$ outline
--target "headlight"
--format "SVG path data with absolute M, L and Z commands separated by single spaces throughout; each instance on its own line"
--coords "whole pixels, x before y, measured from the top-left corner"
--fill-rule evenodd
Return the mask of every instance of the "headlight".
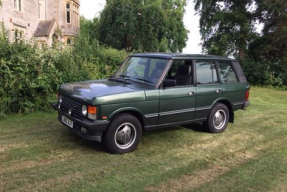
M 87 108 L 84 104 L 82 107 L 82 113 L 85 117 L 87 114 Z
M 58 99 L 59 103 L 62 103 L 62 96 L 60 94 Z
M 95 106 L 90 106 L 89 104 L 88 109 L 88 118 L 94 120 L 96 120 L 97 114 L 97 107 Z
M 58 97 L 58 108 L 60 109 L 61 108 L 62 100 L 62 96 L 60 94 Z

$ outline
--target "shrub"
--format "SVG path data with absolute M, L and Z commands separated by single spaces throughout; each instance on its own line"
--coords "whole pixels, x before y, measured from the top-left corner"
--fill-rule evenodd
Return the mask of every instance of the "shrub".
M 277 61 L 271 62 L 273 61 L 254 61 L 250 59 L 248 59 L 240 62 L 243 68 L 245 75 L 247 78 L 249 83 L 253 85 L 273 86 L 280 87 L 286 85 L 287 79 L 287 72 L 286 67 L 284 67 L 283 63 Z
M 105 78 L 111 75 L 127 55 L 126 52 L 100 46 L 96 40 L 91 42 L 80 39 L 76 41 L 74 46 L 62 48 L 62 46 L 54 46 L 53 48 L 39 49 L 36 46 L 28 44 L 21 40 L 16 42 L 10 42 L 7 34 L 3 28 L 0 32 L 0 95 L 0 116 L 6 113 L 13 112 L 20 112 L 29 113 L 35 110 L 43 110 L 49 108 L 52 101 L 55 101 L 55 94 L 58 88 L 62 83 L 92 79 Z

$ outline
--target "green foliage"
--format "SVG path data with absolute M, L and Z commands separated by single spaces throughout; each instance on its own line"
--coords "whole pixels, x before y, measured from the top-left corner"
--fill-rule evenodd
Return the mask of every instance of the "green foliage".
M 248 80 L 248 82 L 254 85 L 259 85 L 270 86 L 281 87 L 285 85 L 286 85 L 287 70 L 283 66 L 281 63 L 268 61 L 264 62 L 255 61 L 251 59 L 246 59 L 241 61 L 241 64 L 244 70 L 244 73 Z
M 195 0 L 195 9 L 200 16 L 200 32 L 202 36 L 203 44 L 203 51 L 212 54 L 226 56 L 232 55 L 236 57 L 244 58 L 246 51 L 248 43 L 252 41 L 256 36 L 253 30 L 254 26 L 252 19 L 252 12 L 248 11 L 252 3 L 252 0 L 240 0 L 242 1 L 234 0 L 221 1 L 217 0 Z
M 106 6 L 102 12 L 101 15 L 99 27 L 99 39 L 102 43 L 118 49 L 125 49 L 129 51 L 137 50 L 142 51 L 182 51 L 186 44 L 187 38 L 187 31 L 184 26 L 183 21 L 184 7 L 186 4 L 186 0 L 175 0 L 177 1 L 170 0 L 166 1 L 160 0 L 154 1 L 148 0 L 144 1 L 140 0 L 127 0 L 119 1 L 111 0 L 107 2 Z
M 0 75 L 1 79 L 0 84 L 0 106 L 1 104 L 0 114 L 12 112 L 20 112 L 29 113 L 35 110 L 50 108 L 50 103 L 56 100 L 55 94 L 60 84 L 67 82 L 79 81 L 84 80 L 100 78 L 106 78 L 110 76 L 125 58 L 127 56 L 126 52 L 100 46 L 96 40 L 91 41 L 86 38 L 81 38 L 76 41 L 74 47 L 67 47 L 64 49 L 60 46 L 54 46 L 53 48 L 39 49 L 36 46 L 27 44 L 21 40 L 10 42 L 8 35 L 4 29 L 0 33 Z
M 282 86 L 287 84 L 287 29 L 286 25 L 287 21 L 287 5 L 285 1 L 263 0 L 245 0 L 241 1 L 233 0 L 222 1 L 216 0 L 195 0 L 195 9 L 200 16 L 200 31 L 202 36 L 204 52 L 211 54 L 226 56 L 233 56 L 240 59 L 243 64 L 249 81 L 253 84 L 263 85 Z M 260 21 L 264 26 L 261 34 L 255 32 L 255 22 Z
M 91 43 L 94 39 L 98 39 L 97 35 L 98 35 L 99 22 L 99 18 L 95 17 L 92 21 L 84 18 L 82 15 L 80 18 L 80 38 L 88 38 Z
M 262 36 L 258 38 L 249 46 L 252 56 L 257 60 L 261 60 L 282 61 L 286 59 L 287 51 L 287 24 L 286 26 L 287 20 L 287 6 L 286 2 L 282 1 L 264 0 L 256 0 L 258 7 L 256 11 L 256 15 L 255 19 L 257 19 L 264 24 L 263 30 L 262 32 Z

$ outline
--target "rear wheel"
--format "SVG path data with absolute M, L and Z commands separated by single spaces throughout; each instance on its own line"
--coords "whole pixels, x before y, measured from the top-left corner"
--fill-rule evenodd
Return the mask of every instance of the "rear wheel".
M 124 113 L 119 115 L 114 118 L 113 119 L 105 132 L 103 136 L 103 142 L 107 150 L 112 153 L 119 154 L 131 152 L 131 151 L 135 150 L 140 141 L 142 134 L 142 128 L 140 123 L 138 119 L 132 115 Z
M 220 103 L 216 103 L 218 104 L 215 104 L 210 113 L 208 116 L 207 120 L 204 122 L 204 126 L 206 127 L 209 132 L 214 133 L 218 133 L 223 132 L 226 128 L 228 124 L 229 118 L 229 113 L 228 109 L 225 104 Z

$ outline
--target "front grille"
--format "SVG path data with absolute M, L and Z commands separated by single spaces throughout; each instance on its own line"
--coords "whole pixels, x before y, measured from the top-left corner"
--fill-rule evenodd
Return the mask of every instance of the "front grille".
M 78 118 L 81 117 L 83 117 L 82 112 L 82 104 L 81 104 L 77 102 L 67 98 L 67 97 L 62 96 L 62 103 L 61 108 L 64 112 L 68 113 L 68 110 L 71 109 L 72 109 L 72 113 L 71 115 Z

